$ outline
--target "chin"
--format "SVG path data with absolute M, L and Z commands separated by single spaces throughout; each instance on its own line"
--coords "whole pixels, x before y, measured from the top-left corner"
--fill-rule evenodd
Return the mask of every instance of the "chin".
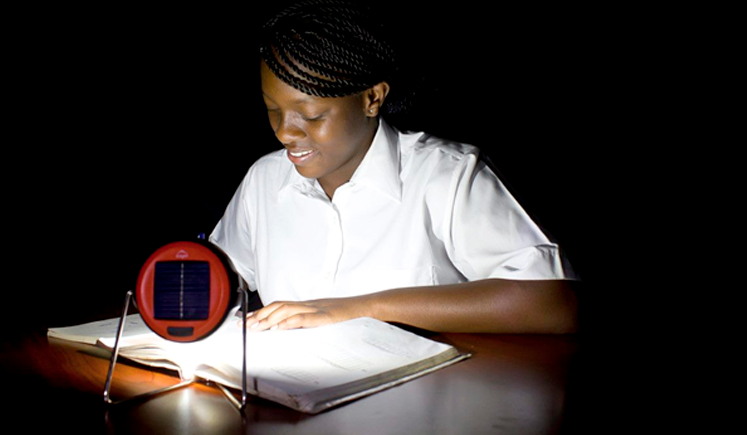
M 299 166 L 294 167 L 300 175 L 306 178 L 311 179 L 317 179 L 321 177 L 322 176 L 321 172 L 312 168 L 308 168 Z

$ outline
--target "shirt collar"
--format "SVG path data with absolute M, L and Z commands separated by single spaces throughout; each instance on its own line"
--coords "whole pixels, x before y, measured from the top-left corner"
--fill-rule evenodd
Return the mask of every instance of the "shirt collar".
M 351 181 L 358 184 L 375 189 L 397 201 L 401 201 L 402 191 L 402 182 L 400 176 L 400 161 L 399 136 L 397 131 L 380 118 L 378 130 L 366 155 L 353 175 Z
M 284 198 L 294 187 L 304 193 L 308 193 L 314 190 L 316 182 L 314 179 L 308 179 L 300 175 L 293 165 L 290 162 L 287 157 L 287 150 L 283 150 L 284 161 L 286 164 L 286 174 L 285 179 L 281 185 L 279 191 L 280 198 Z
M 400 163 L 399 136 L 397 131 L 380 118 L 379 125 L 370 148 L 351 178 L 351 182 L 377 190 L 397 201 L 401 201 L 402 191 L 402 183 L 400 177 Z M 285 178 L 279 190 L 279 194 L 284 197 L 291 187 L 295 187 L 303 193 L 307 194 L 313 191 L 322 191 L 317 180 L 302 177 L 291 163 Z

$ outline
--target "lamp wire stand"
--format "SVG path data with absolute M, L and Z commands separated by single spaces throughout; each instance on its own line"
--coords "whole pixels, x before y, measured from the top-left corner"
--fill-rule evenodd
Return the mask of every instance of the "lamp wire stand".
M 144 399 L 158 395 L 187 386 L 195 382 L 194 379 L 185 380 L 174 385 L 139 394 L 134 396 L 116 401 L 112 400 L 110 392 L 112 383 L 113 375 L 119 353 L 120 343 L 125 326 L 127 315 L 133 294 L 131 290 L 126 293 L 122 314 L 119 321 L 114 347 L 112 351 L 109 368 L 103 394 L 104 403 L 113 405 L 138 399 Z M 231 403 L 235 405 L 242 413 L 246 407 L 247 401 L 247 370 L 246 365 L 247 343 L 247 321 L 246 314 L 248 310 L 248 294 L 246 289 L 240 288 L 238 290 L 241 300 L 243 314 L 243 335 L 242 386 L 240 402 L 227 388 L 220 384 L 217 385 Z

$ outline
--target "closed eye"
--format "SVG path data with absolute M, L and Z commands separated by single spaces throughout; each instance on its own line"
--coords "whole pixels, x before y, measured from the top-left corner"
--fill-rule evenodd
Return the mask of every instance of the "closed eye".
M 327 112 L 323 112 L 317 115 L 307 115 L 301 114 L 301 116 L 304 121 L 311 122 L 319 121 L 323 119 L 326 113 Z

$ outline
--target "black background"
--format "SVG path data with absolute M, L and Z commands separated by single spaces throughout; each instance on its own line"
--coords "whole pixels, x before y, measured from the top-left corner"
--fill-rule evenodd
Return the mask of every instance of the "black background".
M 124 7 L 120 6 L 30 8 L 8 18 L 14 22 L 4 63 L 6 108 L 3 168 L 4 277 L 1 300 L 3 337 L 0 350 L 13 350 L 28 331 L 43 334 L 47 328 L 118 316 L 126 290 L 132 289 L 142 262 L 160 245 L 211 231 L 249 166 L 260 156 L 279 147 L 269 128 L 260 95 L 255 44 L 259 27 L 273 9 L 288 1 L 237 9 L 199 6 Z M 645 11 L 543 5 L 505 6 L 467 0 L 450 7 L 386 0 L 375 3 L 386 16 L 393 36 L 405 45 L 413 72 L 426 78 L 410 117 L 395 120 L 401 128 L 425 131 L 477 145 L 490 157 L 508 186 L 537 221 L 560 242 L 582 279 L 582 338 L 593 345 L 583 347 L 578 373 L 585 378 L 583 419 L 622 401 L 634 365 L 654 360 L 641 350 L 638 332 L 648 327 L 642 315 L 652 294 L 664 291 L 651 277 L 665 276 L 660 267 L 647 269 L 639 260 L 642 253 L 658 254 L 663 247 L 639 238 L 643 231 L 663 232 L 667 219 L 657 225 L 648 207 L 667 195 L 647 179 L 647 173 L 658 169 L 650 155 L 666 149 L 665 133 L 650 134 L 665 110 L 655 89 L 657 51 L 647 45 Z M 642 412 L 640 400 L 618 408 L 631 413 Z
M 135 10 L 42 10 L 25 17 L 29 24 L 17 32 L 10 90 L 15 94 L 10 121 L 14 128 L 5 160 L 5 223 L 12 260 L 7 264 L 13 278 L 6 288 L 6 304 L 13 312 L 34 313 L 13 322 L 38 329 L 66 324 L 72 319 L 94 319 L 118 315 L 125 292 L 132 287 L 143 260 L 162 244 L 211 232 L 248 167 L 256 158 L 279 147 L 270 131 L 259 92 L 254 43 L 258 27 L 273 8 L 260 6 L 243 10 L 186 8 Z M 460 8 L 401 9 L 396 1 L 377 4 L 389 15 L 391 31 L 410 53 L 411 67 L 427 79 L 410 117 L 394 120 L 401 128 L 423 130 L 480 146 L 530 213 L 561 243 L 585 283 L 586 320 L 607 318 L 619 276 L 613 256 L 626 241 L 621 228 L 627 201 L 621 196 L 622 174 L 631 179 L 623 155 L 630 154 L 637 120 L 633 111 L 635 66 L 626 62 L 626 32 L 610 31 L 609 10 L 592 17 L 574 10 L 503 7 L 486 11 L 479 2 L 460 2 Z

